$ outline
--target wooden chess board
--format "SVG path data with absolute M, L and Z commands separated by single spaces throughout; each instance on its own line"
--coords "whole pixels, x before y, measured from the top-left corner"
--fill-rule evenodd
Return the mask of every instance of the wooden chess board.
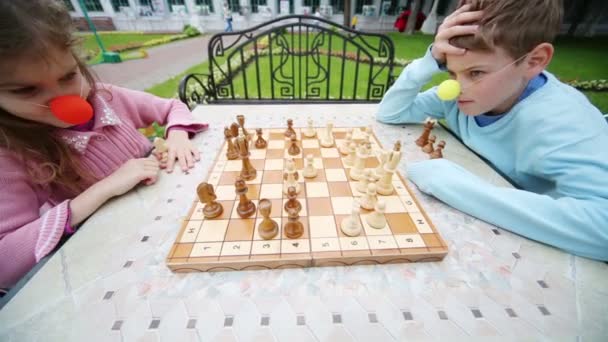
M 257 178 L 248 182 L 248 196 L 257 206 L 259 199 L 266 198 L 272 201 L 272 211 L 270 217 L 277 221 L 280 228 L 279 234 L 271 240 L 264 240 L 259 236 L 257 227 L 263 217 L 257 211 L 251 218 L 243 219 L 236 212 L 238 201 L 234 185 L 242 166 L 241 160 L 227 160 L 225 142 L 210 172 L 207 181 L 214 186 L 218 201 L 223 205 L 224 213 L 215 219 L 205 219 L 202 210 L 204 206 L 197 198 L 191 208 L 166 259 L 169 268 L 177 272 L 245 270 L 321 266 L 337 266 L 435 261 L 442 260 L 448 250 L 447 245 L 435 228 L 400 174 L 396 172 L 393 178 L 394 192 L 388 196 L 379 196 L 386 204 L 387 226 L 381 229 L 371 228 L 364 218 L 371 212 L 361 208 L 360 217 L 363 228 L 362 233 L 355 237 L 346 236 L 340 229 L 341 220 L 350 215 L 354 198 L 363 195 L 356 190 L 356 181 L 349 179 L 349 167 L 344 167 L 338 148 L 345 137 L 348 128 L 333 128 L 336 146 L 329 148 L 320 147 L 318 137 L 308 138 L 302 136 L 301 129 L 295 128 L 302 152 L 298 155 L 290 156 L 287 151 L 289 141 L 284 135 L 284 129 L 268 129 L 263 131 L 263 136 L 268 142 L 266 149 L 256 149 L 251 142 L 250 159 L 257 171 Z M 287 219 L 287 214 L 283 208 L 287 198 L 282 189 L 284 158 L 294 157 L 299 173 L 304 167 L 304 159 L 309 153 L 313 155 L 318 174 L 315 178 L 299 178 L 301 190 L 298 196 L 303 208 L 299 215 L 304 227 L 304 233 L 299 239 L 288 239 L 281 230 Z M 366 168 L 375 168 L 380 162 L 375 156 L 366 159 Z M 370 141 L 374 151 L 383 147 L 372 133 Z M 353 138 L 357 141 L 360 128 L 354 128 Z M 196 191 L 192 188 L 192 196 L 196 199 Z M 318 133 L 325 128 L 317 128 Z

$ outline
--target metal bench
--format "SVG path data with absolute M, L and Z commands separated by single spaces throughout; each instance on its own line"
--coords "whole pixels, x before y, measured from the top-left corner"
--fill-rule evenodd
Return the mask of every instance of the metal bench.
M 394 47 L 392 40 L 387 35 L 357 31 L 322 18 L 310 16 L 292 15 L 278 18 L 242 31 L 220 33 L 213 35 L 208 44 L 208 73 L 187 75 L 180 82 L 178 91 L 180 99 L 191 108 L 204 103 L 223 104 L 254 103 L 310 103 L 379 102 L 396 77 L 393 73 Z

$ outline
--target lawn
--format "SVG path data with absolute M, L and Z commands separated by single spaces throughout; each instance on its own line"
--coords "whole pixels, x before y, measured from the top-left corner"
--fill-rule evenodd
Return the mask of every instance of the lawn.
M 109 32 L 101 32 L 99 35 L 106 50 L 110 51 L 117 47 L 123 47 L 140 43 L 144 43 L 156 39 L 172 36 L 174 34 L 145 34 L 138 32 L 126 32 L 128 33 L 117 32 L 113 33 Z M 83 38 L 82 45 L 82 50 L 85 55 L 92 58 L 87 62 L 90 64 L 100 63 L 101 59 L 101 51 L 93 34 L 89 33 L 83 33 L 79 35 Z M 121 57 L 128 57 L 130 53 L 127 52 L 121 53 Z
M 555 44 L 555 55 L 548 69 L 563 81 L 581 80 L 608 79 L 608 68 L 605 59 L 608 54 L 608 37 L 578 38 L 563 37 L 558 39 Z M 397 59 L 411 60 L 422 56 L 432 41 L 433 36 L 420 34 L 409 36 L 394 32 L 388 34 L 395 44 L 395 54 Z M 208 63 L 204 62 L 189 69 L 184 73 L 145 90 L 162 97 L 175 97 L 179 82 L 183 76 L 189 73 L 208 73 Z M 365 95 L 365 88 L 353 89 L 355 71 L 353 62 L 346 62 L 345 67 L 345 86 L 342 90 L 343 97 L 352 97 L 354 90 L 358 96 Z M 259 59 L 260 76 L 260 88 L 263 96 L 270 96 L 270 83 L 267 70 L 269 63 L 269 57 L 263 57 Z M 603 112 L 608 114 L 608 93 L 585 91 L 591 102 Z M 257 88 L 255 64 L 250 64 L 246 70 L 247 81 L 248 85 L 247 90 L 249 96 L 257 96 Z M 443 80 L 447 78 L 447 74 L 438 74 L 424 87 L 427 88 L 438 84 Z M 339 98 L 339 88 L 336 84 L 337 80 L 332 79 L 330 84 L 331 94 L 334 98 Z M 243 96 L 245 89 L 240 80 L 235 82 L 235 93 Z M 367 71 L 363 66 L 359 71 L 358 83 L 364 82 Z M 339 58 L 330 58 L 332 66 L 333 71 L 336 66 L 341 67 Z M 342 45 L 334 41 L 331 50 L 342 50 Z M 327 86 L 321 85 L 321 91 L 325 91 Z M 347 46 L 347 51 L 353 51 L 352 46 Z M 396 68 L 396 72 L 400 72 L 403 68 Z M 329 49 L 327 42 L 323 48 Z M 296 76 L 296 84 L 299 84 L 298 80 Z

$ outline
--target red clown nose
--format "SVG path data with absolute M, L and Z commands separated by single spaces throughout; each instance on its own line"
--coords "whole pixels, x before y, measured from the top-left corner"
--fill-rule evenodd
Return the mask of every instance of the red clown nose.
M 77 95 L 65 95 L 54 98 L 50 102 L 50 108 L 55 117 L 64 122 L 75 125 L 86 123 L 93 117 L 93 108 L 88 102 Z

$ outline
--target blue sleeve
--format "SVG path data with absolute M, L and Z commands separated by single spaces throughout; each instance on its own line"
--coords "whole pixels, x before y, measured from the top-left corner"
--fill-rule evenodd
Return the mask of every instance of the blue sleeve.
M 445 159 L 437 159 L 411 164 L 408 170 L 408 177 L 424 192 L 430 194 L 458 210 L 505 229 L 537 241 L 552 245 L 574 254 L 594 259 L 608 260 L 608 199 L 594 196 L 576 197 L 567 196 L 556 198 L 523 190 L 499 187 L 488 183 L 459 166 Z M 586 183 L 593 182 L 587 178 Z M 583 177 L 578 172 L 577 177 Z
M 384 96 L 379 106 L 376 118 L 379 122 L 396 124 L 403 123 L 419 123 L 430 116 L 436 118 L 443 118 L 445 114 L 445 109 L 442 101 L 436 96 L 436 86 L 424 92 L 420 93 L 421 88 L 430 81 L 433 75 L 442 71 L 437 62 L 432 56 L 430 47 L 423 58 L 415 60 L 406 67 L 392 86 Z

